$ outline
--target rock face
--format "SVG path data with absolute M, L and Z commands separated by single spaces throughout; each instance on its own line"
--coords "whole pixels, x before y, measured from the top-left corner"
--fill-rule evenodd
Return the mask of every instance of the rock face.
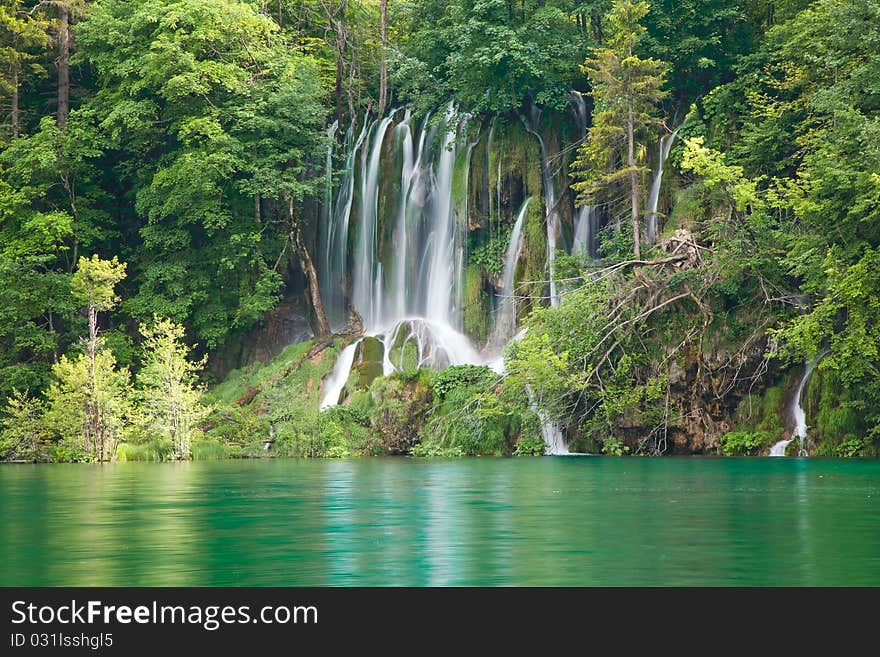
M 298 291 L 287 296 L 272 310 L 266 313 L 257 325 L 247 332 L 229 340 L 226 344 L 209 358 L 208 371 L 220 380 L 232 370 L 258 362 L 267 362 L 275 358 L 289 345 L 311 339 L 313 333 L 308 318 L 308 312 L 302 293 Z

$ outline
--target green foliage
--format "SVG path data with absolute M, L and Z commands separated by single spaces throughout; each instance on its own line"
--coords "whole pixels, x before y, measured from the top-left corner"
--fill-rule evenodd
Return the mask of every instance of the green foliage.
M 646 155 L 645 142 L 659 125 L 657 106 L 666 94 L 662 89 L 665 81 L 666 67 L 660 60 L 639 57 L 635 50 L 646 29 L 640 22 L 648 12 L 648 3 L 630 0 L 615 0 L 608 18 L 610 33 L 608 46 L 595 49 L 582 68 L 590 81 L 594 103 L 592 122 L 587 139 L 579 148 L 572 166 L 579 203 L 596 205 L 599 192 L 614 198 L 622 196 L 621 188 L 627 190 L 626 198 L 637 205 L 639 180 L 648 172 L 644 156 L 637 158 L 637 151 Z M 632 210 L 638 222 L 639 209 L 633 205 Z M 634 244 L 637 254 L 639 244 Z
M 118 443 L 125 438 L 128 419 L 132 410 L 132 396 L 129 371 L 125 368 L 117 369 L 113 354 L 105 349 L 99 349 L 92 364 L 87 354 L 71 357 L 63 356 L 53 368 L 54 380 L 46 394 L 47 409 L 45 419 L 47 428 L 53 436 L 73 448 L 81 448 L 96 458 L 112 458 Z
M 722 454 L 726 456 L 749 455 L 760 455 L 765 452 L 774 443 L 775 439 L 772 434 L 765 432 L 735 431 L 724 434 L 720 440 Z
M 510 230 L 506 230 L 497 235 L 493 234 L 487 242 L 469 251 L 469 258 L 471 263 L 478 266 L 487 273 L 498 276 L 503 272 L 504 266 L 504 258 L 510 237 Z
M 125 278 L 126 263 L 120 263 L 115 255 L 109 262 L 94 255 L 90 258 L 82 258 L 78 261 L 76 271 L 71 280 L 71 291 L 75 300 L 79 301 L 83 305 L 89 307 L 90 311 L 101 312 L 112 310 L 120 300 L 116 293 L 115 286 Z
M 197 380 L 198 373 L 205 363 L 205 358 L 195 362 L 190 361 L 190 348 L 183 342 L 184 328 L 170 321 L 156 318 L 153 324 L 141 326 L 140 331 L 144 338 L 143 345 L 144 356 L 141 368 L 137 374 L 138 400 L 136 423 L 142 430 L 160 436 L 171 444 L 176 458 L 184 459 L 191 457 L 191 446 L 201 424 L 211 410 L 202 403 L 203 390 Z
M 163 461 L 174 457 L 174 449 L 168 441 L 157 439 L 144 442 L 124 442 L 119 444 L 116 451 L 116 460 L 125 462 L 128 461 Z
M 139 166 L 119 170 L 120 182 L 134 198 L 142 246 L 131 260 L 136 273 L 137 293 L 126 302 L 126 311 L 144 322 L 156 314 L 189 324 L 209 348 L 219 345 L 230 330 L 247 328 L 276 303 L 282 280 L 273 264 L 285 249 L 293 218 L 288 210 L 314 188 L 317 179 L 308 164 L 319 159 L 324 140 L 321 128 L 325 112 L 319 103 L 323 92 L 314 60 L 286 42 L 276 23 L 245 2 L 208 2 L 204 0 L 107 0 L 97 4 L 77 29 L 82 58 L 95 70 L 99 88 L 88 109 L 102 117 L 99 127 L 109 146 L 127 161 L 140 162 Z M 266 207 L 268 218 L 252 213 L 255 197 L 276 201 Z
M 485 385 L 497 377 L 489 367 L 474 365 L 461 365 L 447 368 L 437 373 L 432 377 L 431 386 L 436 397 L 443 399 L 452 391 L 463 387 L 468 387 L 476 385 Z
M 44 411 L 42 401 L 15 390 L 10 396 L 0 418 L 0 460 L 16 460 L 37 461 L 46 459 L 45 445 L 49 437 L 42 419 Z
M 514 456 L 543 456 L 546 449 L 546 444 L 541 436 L 523 436 L 517 443 L 516 449 L 514 451 Z
M 607 455 L 614 456 L 623 456 L 629 453 L 630 448 L 620 440 L 612 437 L 603 441 L 602 446 L 602 452 Z
M 527 96 L 541 104 L 562 106 L 565 102 L 565 93 L 576 81 L 578 64 L 583 61 L 591 36 L 574 19 L 574 15 L 601 14 L 603 2 L 579 3 L 565 1 L 549 5 L 523 5 L 515 10 L 502 0 L 457 0 L 441 3 L 430 0 L 417 0 L 398 15 L 402 20 L 401 51 L 392 61 L 393 71 L 392 78 L 406 99 L 427 108 L 436 107 L 445 96 L 453 95 L 465 110 L 477 112 L 501 112 L 518 108 Z

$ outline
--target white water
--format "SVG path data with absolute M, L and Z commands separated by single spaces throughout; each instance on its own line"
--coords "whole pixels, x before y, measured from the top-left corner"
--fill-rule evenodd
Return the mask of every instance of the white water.
M 659 159 L 658 168 L 655 175 L 650 192 L 648 205 L 649 209 L 647 220 L 645 240 L 647 244 L 654 244 L 656 238 L 658 223 L 658 218 L 657 213 L 658 209 L 659 197 L 661 189 L 664 166 L 678 133 L 678 128 L 670 134 L 662 137 L 659 144 Z
M 546 414 L 539 412 L 538 414 L 542 422 L 542 435 L 547 446 L 545 453 L 549 455 L 569 455 L 570 452 L 565 442 L 563 432 L 557 423 L 550 420 Z
M 575 228 L 572 249 L 572 254 L 580 253 L 592 257 L 595 255 L 596 247 L 595 249 L 594 237 L 596 233 L 596 226 L 597 214 L 592 206 L 582 206 L 577 209 L 577 213 L 575 219 Z
M 492 335 L 489 341 L 490 348 L 499 351 L 513 336 L 516 331 L 516 301 L 514 295 L 514 277 L 522 246 L 523 226 L 528 207 L 532 197 L 528 197 L 522 204 L 513 227 L 505 255 L 501 289 L 498 299 L 498 308 Z
M 791 443 L 793 439 L 788 439 L 786 440 L 782 440 L 776 443 L 772 446 L 770 451 L 769 456 L 776 457 L 781 457 L 785 456 L 785 451 L 789 443 Z
M 374 326 L 378 318 L 380 310 L 376 305 L 377 300 L 375 286 L 378 271 L 376 254 L 380 161 L 385 134 L 393 118 L 389 115 L 373 126 L 370 132 L 370 147 L 363 150 L 361 154 L 361 193 L 360 220 L 353 277 L 353 288 L 352 303 L 361 316 L 364 326 Z
M 556 207 L 556 192 L 552 172 L 550 168 L 545 143 L 540 133 L 540 124 L 541 110 L 535 105 L 531 103 L 528 117 L 521 117 L 526 130 L 535 136 L 538 140 L 540 148 L 543 193 L 545 204 L 545 214 L 547 229 L 547 255 L 550 289 L 550 302 L 552 307 L 559 307 L 560 303 L 555 276 L 555 254 L 557 247 L 558 238 L 561 232 L 561 224 Z
M 802 404 L 803 391 L 816 363 L 816 359 L 806 364 L 804 371 L 792 400 L 792 404 L 791 411 L 795 424 L 793 435 L 791 439 L 779 441 L 771 447 L 770 456 L 785 456 L 785 451 L 787 447 L 793 440 L 798 439 L 800 443 L 799 456 L 808 456 L 804 442 L 807 436 L 808 428 L 806 421 L 806 414 Z
M 590 257 L 597 256 L 596 238 L 598 231 L 598 214 L 592 206 L 585 205 L 576 208 L 574 223 L 574 233 L 571 254 L 580 253 Z M 581 92 L 572 91 L 568 94 L 571 99 L 573 112 L 578 129 L 579 138 L 583 141 L 587 139 L 587 125 L 588 119 L 586 103 Z
M 358 135 L 354 140 L 354 123 L 348 128 L 345 140 L 346 158 L 341 174 L 341 179 L 335 200 L 331 205 L 332 211 L 324 215 L 330 220 L 323 236 L 325 240 L 324 247 L 321 251 L 320 278 L 322 298 L 329 319 L 334 326 L 339 326 L 345 323 L 345 294 L 344 287 L 348 270 L 347 258 L 349 234 L 349 222 L 354 196 L 355 159 L 365 139 L 368 127 L 366 118 Z M 332 149 L 327 166 L 327 178 L 332 181 Z
M 429 129 L 427 117 L 421 128 L 416 148 L 408 111 L 393 129 L 391 115 L 371 124 L 361 150 L 361 192 L 357 209 L 358 223 L 351 228 L 357 234 L 353 260 L 351 305 L 361 316 L 366 335 L 376 337 L 383 345 L 383 370 L 386 375 L 403 367 L 403 362 L 393 362 L 392 347 L 413 344 L 420 366 L 440 369 L 447 366 L 485 361 L 460 329 L 460 297 L 464 262 L 463 233 L 467 230 L 466 203 L 457 209 L 452 202 L 457 193 L 466 198 L 467 177 L 463 176 L 462 190 L 453 190 L 456 159 L 460 156 L 468 157 L 475 143 L 464 143 L 466 119 L 459 120 L 450 104 L 441 126 Z M 400 193 L 393 208 L 391 235 L 380 235 L 379 197 L 382 178 L 391 173 L 382 169 L 388 136 L 400 170 Z M 326 392 L 321 409 L 335 404 L 352 367 L 354 350 L 341 354 L 332 374 L 325 383 Z M 350 201 L 345 212 L 334 212 L 332 234 L 344 233 L 348 243 L 348 223 L 353 209 Z
M 348 380 L 357 347 L 362 340 L 358 340 L 344 349 L 336 361 L 333 372 L 324 383 L 324 392 L 319 409 L 323 410 L 329 407 L 337 405 L 340 400 L 340 396 L 344 387 Z
M 497 343 L 481 354 L 461 330 L 461 297 L 468 226 L 467 204 L 468 165 L 475 142 L 467 142 L 467 117 L 458 117 L 450 105 L 438 126 L 429 128 L 427 117 L 418 132 L 412 126 L 409 112 L 395 125 L 392 114 L 363 127 L 357 140 L 352 140 L 353 128 L 348 129 L 346 164 L 327 235 L 325 272 L 332 274 L 330 282 L 344 292 L 350 272 L 351 304 L 361 317 L 365 334 L 382 342 L 382 369 L 385 374 L 413 365 L 438 369 L 461 364 L 486 364 L 499 372 L 503 370 L 501 347 L 515 332 L 516 318 L 512 297 L 515 271 L 523 239 L 523 228 L 529 200 L 519 210 L 505 258 L 501 297 L 496 322 Z M 543 140 L 538 132 L 540 113 L 536 107 L 525 126 L 537 137 L 541 147 L 543 191 L 546 211 L 551 304 L 558 306 L 554 258 L 561 227 L 556 207 L 556 194 Z M 320 409 L 338 404 L 354 364 L 358 341 L 344 349 L 325 383 Z M 568 454 L 560 426 L 542 415 L 542 431 L 549 454 Z M 379 199 L 388 187 L 381 182 L 399 174 L 399 195 L 392 199 Z M 354 162 L 359 152 L 360 195 L 354 195 Z M 468 158 L 459 164 L 462 175 L 455 175 L 457 158 Z M 403 361 L 415 353 L 415 363 Z M 497 190 L 500 194 L 500 160 Z

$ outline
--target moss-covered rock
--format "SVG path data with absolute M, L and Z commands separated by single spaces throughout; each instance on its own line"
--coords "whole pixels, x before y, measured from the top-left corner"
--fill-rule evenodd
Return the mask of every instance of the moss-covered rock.
M 373 381 L 383 375 L 384 346 L 380 340 L 371 336 L 366 336 L 359 344 L 356 350 L 352 370 L 351 389 L 363 390 L 369 388 Z

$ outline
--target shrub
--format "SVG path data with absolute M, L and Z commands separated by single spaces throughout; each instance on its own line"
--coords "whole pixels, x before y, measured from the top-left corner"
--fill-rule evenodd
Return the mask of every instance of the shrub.
M 546 445 L 542 437 L 538 436 L 525 436 L 520 439 L 514 452 L 514 456 L 543 456 L 546 449 Z
M 774 435 L 767 432 L 755 431 L 735 431 L 726 433 L 720 440 L 722 454 L 726 456 L 745 455 L 757 455 L 772 445 L 775 440 Z

